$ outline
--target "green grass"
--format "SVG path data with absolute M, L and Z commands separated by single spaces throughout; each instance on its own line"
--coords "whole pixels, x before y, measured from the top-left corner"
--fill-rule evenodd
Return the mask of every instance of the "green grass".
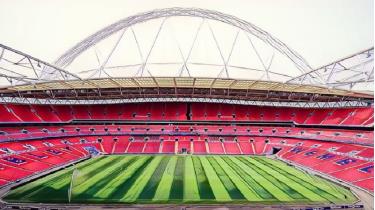
M 185 161 L 184 178 L 184 186 L 183 184 L 184 193 L 183 197 L 185 202 L 194 201 L 199 201 L 200 199 L 199 191 L 197 181 L 197 179 L 195 175 L 195 170 L 191 155 L 190 157 L 187 157 Z
M 215 197 L 213 193 L 209 183 L 205 172 L 202 165 L 199 157 L 195 156 L 193 158 L 192 156 L 197 182 L 197 184 L 199 192 L 199 196 L 201 200 L 215 200 Z
M 208 160 L 207 157 L 200 157 L 201 163 L 205 172 L 210 186 L 212 190 L 216 200 L 221 202 L 225 202 L 231 201 L 231 197 L 229 194 L 229 193 L 225 187 L 223 182 L 221 181 L 219 176 L 213 167 Z
M 171 157 L 159 183 L 154 197 L 153 196 L 153 201 L 156 202 L 163 202 L 168 201 L 168 200 L 172 186 L 174 175 L 175 170 L 177 161 L 177 157 L 173 156 L 174 157 Z
M 71 203 L 204 203 L 208 204 L 223 203 L 253 203 L 270 204 L 291 203 L 295 204 L 306 203 L 351 203 L 357 200 L 348 189 L 326 180 L 306 173 L 279 161 L 261 157 L 231 156 L 185 156 L 149 155 L 123 155 L 121 156 L 104 156 L 88 160 L 73 167 L 66 168 L 47 176 L 18 187 L 10 191 L 3 199 L 8 202 L 62 203 L 67 203 L 70 186 L 72 186 Z
M 127 192 L 121 199 L 121 201 L 129 203 L 135 202 L 137 199 L 141 194 L 143 190 L 148 190 L 144 188 L 146 187 L 148 181 L 152 176 L 154 172 L 158 167 L 160 163 L 163 158 L 162 156 L 157 156 L 151 161 L 143 171 L 141 176 L 138 176 L 134 183 L 130 183 L 131 185 Z
M 184 176 L 183 178 L 184 166 L 185 158 L 183 157 L 178 157 L 175 170 L 174 173 L 173 182 L 171 187 L 171 191 L 169 196 L 169 200 L 171 201 L 182 200 L 183 198 L 183 184 Z

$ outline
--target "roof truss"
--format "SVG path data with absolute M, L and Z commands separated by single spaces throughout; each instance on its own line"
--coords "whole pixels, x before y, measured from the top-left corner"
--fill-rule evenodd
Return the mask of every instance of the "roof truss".
M 365 50 L 341 59 L 321 67 L 298 76 L 287 81 L 287 83 L 296 83 L 308 85 L 316 85 L 325 86 L 331 89 L 341 89 L 359 91 L 365 91 L 372 90 L 373 95 L 374 69 L 374 48 L 370 48 Z

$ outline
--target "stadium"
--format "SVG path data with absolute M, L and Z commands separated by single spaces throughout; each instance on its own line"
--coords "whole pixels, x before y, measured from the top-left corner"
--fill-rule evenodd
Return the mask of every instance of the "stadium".
M 85 38 L 50 63 L 7 45 L 0 44 L 0 187 L 1 205 L 6 209 L 91 209 L 99 208 L 204 209 L 224 207 L 228 209 L 373 209 L 374 171 L 374 99 L 373 95 L 374 69 L 374 46 L 355 52 L 314 69 L 300 54 L 266 31 L 244 19 L 214 10 L 195 8 L 170 7 L 133 14 L 109 25 Z

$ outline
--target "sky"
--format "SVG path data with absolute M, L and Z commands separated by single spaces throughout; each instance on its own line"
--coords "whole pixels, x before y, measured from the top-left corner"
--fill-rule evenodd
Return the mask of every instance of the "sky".
M 82 0 L 0 0 L 0 43 L 4 44 L 38 58 L 52 63 L 62 54 L 81 40 L 108 25 L 121 19 L 137 13 L 159 8 L 178 7 L 196 7 L 218 11 L 232 15 L 250 22 L 268 32 L 285 43 L 305 58 L 312 67 L 316 68 L 373 46 L 374 38 L 374 6 L 373 0 L 203 0 L 108 0 L 102 1 Z

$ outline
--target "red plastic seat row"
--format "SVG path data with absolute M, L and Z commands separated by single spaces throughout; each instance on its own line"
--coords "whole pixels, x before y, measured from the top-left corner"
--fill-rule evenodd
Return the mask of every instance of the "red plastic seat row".
M 368 126 L 373 125 L 373 117 L 374 113 L 372 107 L 348 108 L 302 108 L 253 106 L 222 104 L 206 103 L 191 103 L 191 110 L 186 103 L 174 103 L 149 103 L 145 104 L 141 103 L 108 105 L 34 105 L 4 104 L 0 105 L 0 122 L 68 122 L 72 120 L 142 120 L 140 121 L 179 120 L 186 121 L 190 116 L 192 120 L 209 121 L 240 121 L 271 122 L 294 122 L 298 124 L 327 125 L 345 125 Z

